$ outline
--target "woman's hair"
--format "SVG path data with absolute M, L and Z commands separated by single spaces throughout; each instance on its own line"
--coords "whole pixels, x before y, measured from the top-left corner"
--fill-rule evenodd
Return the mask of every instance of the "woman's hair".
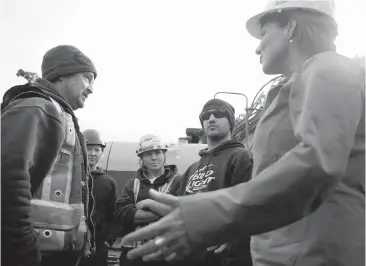
M 338 27 L 334 19 L 331 18 L 318 12 L 303 10 L 284 10 L 280 12 L 273 12 L 262 17 L 260 21 L 262 27 L 266 22 L 277 22 L 282 27 L 286 26 L 291 18 L 295 19 L 297 22 L 296 27 L 291 38 L 293 41 L 305 55 L 311 56 L 315 54 L 331 50 L 337 50 L 334 41 L 338 34 Z

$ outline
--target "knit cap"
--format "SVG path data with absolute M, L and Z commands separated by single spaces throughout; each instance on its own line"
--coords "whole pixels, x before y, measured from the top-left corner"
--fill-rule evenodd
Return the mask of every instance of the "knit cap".
M 47 51 L 43 58 L 42 67 L 42 78 L 43 78 L 49 81 L 53 81 L 59 77 L 84 72 L 91 72 L 94 74 L 94 78 L 96 78 L 97 74 L 96 68 L 91 60 L 77 48 L 73 46 L 67 45 L 61 45 L 51 49 Z

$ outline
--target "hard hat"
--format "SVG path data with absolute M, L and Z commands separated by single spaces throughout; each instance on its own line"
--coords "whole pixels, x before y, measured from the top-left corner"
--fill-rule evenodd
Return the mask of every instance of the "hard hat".
M 88 129 L 84 131 L 83 134 L 86 139 L 87 146 L 88 145 L 99 145 L 103 147 L 104 148 L 106 147 L 105 143 L 102 142 L 100 136 L 99 132 L 97 130 L 93 129 Z
M 159 150 L 167 151 L 167 145 L 165 145 L 163 144 L 158 136 L 150 134 L 149 134 L 142 137 L 141 138 L 139 142 L 138 149 L 139 150 L 136 150 L 137 155 L 139 156 L 143 153 L 148 151 Z
M 250 18 L 246 23 L 246 27 L 249 33 L 255 38 L 260 39 L 261 37 L 261 28 L 260 19 L 264 16 L 270 13 L 276 12 L 280 12 L 283 10 L 293 10 L 300 9 L 312 11 L 317 12 L 324 14 L 333 19 L 335 14 L 334 0 L 286 0 L 282 1 L 278 0 L 268 0 L 265 6 L 264 11 Z

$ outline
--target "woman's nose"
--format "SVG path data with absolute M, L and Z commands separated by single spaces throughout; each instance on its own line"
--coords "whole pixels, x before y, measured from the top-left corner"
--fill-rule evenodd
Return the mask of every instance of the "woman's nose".
M 256 54 L 259 55 L 261 54 L 260 44 L 259 44 L 255 51 Z

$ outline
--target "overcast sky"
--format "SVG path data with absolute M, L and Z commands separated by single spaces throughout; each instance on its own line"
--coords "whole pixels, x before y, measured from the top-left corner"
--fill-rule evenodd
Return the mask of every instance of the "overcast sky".
M 15 75 L 18 69 L 40 73 L 42 57 L 48 49 L 61 44 L 75 45 L 91 58 L 95 64 L 98 72 L 93 94 L 87 100 L 85 108 L 76 112 L 82 129 L 95 128 L 100 131 L 105 140 L 136 141 L 144 134 L 153 133 L 160 135 L 164 141 L 176 142 L 180 136 L 185 136 L 186 127 L 200 127 L 198 115 L 204 103 L 215 95 L 216 91 L 228 91 L 245 93 L 251 100 L 258 89 L 272 77 L 264 75 L 255 52 L 258 42 L 247 33 L 245 23 L 249 17 L 262 9 L 264 1 L 234 0 L 164 0 L 102 0 L 64 0 L 60 1 L 42 0 L 0 0 L 0 27 L 2 35 L 0 45 L 1 97 L 9 87 L 25 82 Z M 366 54 L 366 41 L 364 28 L 366 7 L 365 0 L 336 0 L 336 14 L 340 33 L 336 43 L 340 53 L 350 57 Z M 243 113 L 245 106 L 244 98 L 237 96 L 233 97 L 221 96 L 231 102 L 236 109 L 236 114 Z

